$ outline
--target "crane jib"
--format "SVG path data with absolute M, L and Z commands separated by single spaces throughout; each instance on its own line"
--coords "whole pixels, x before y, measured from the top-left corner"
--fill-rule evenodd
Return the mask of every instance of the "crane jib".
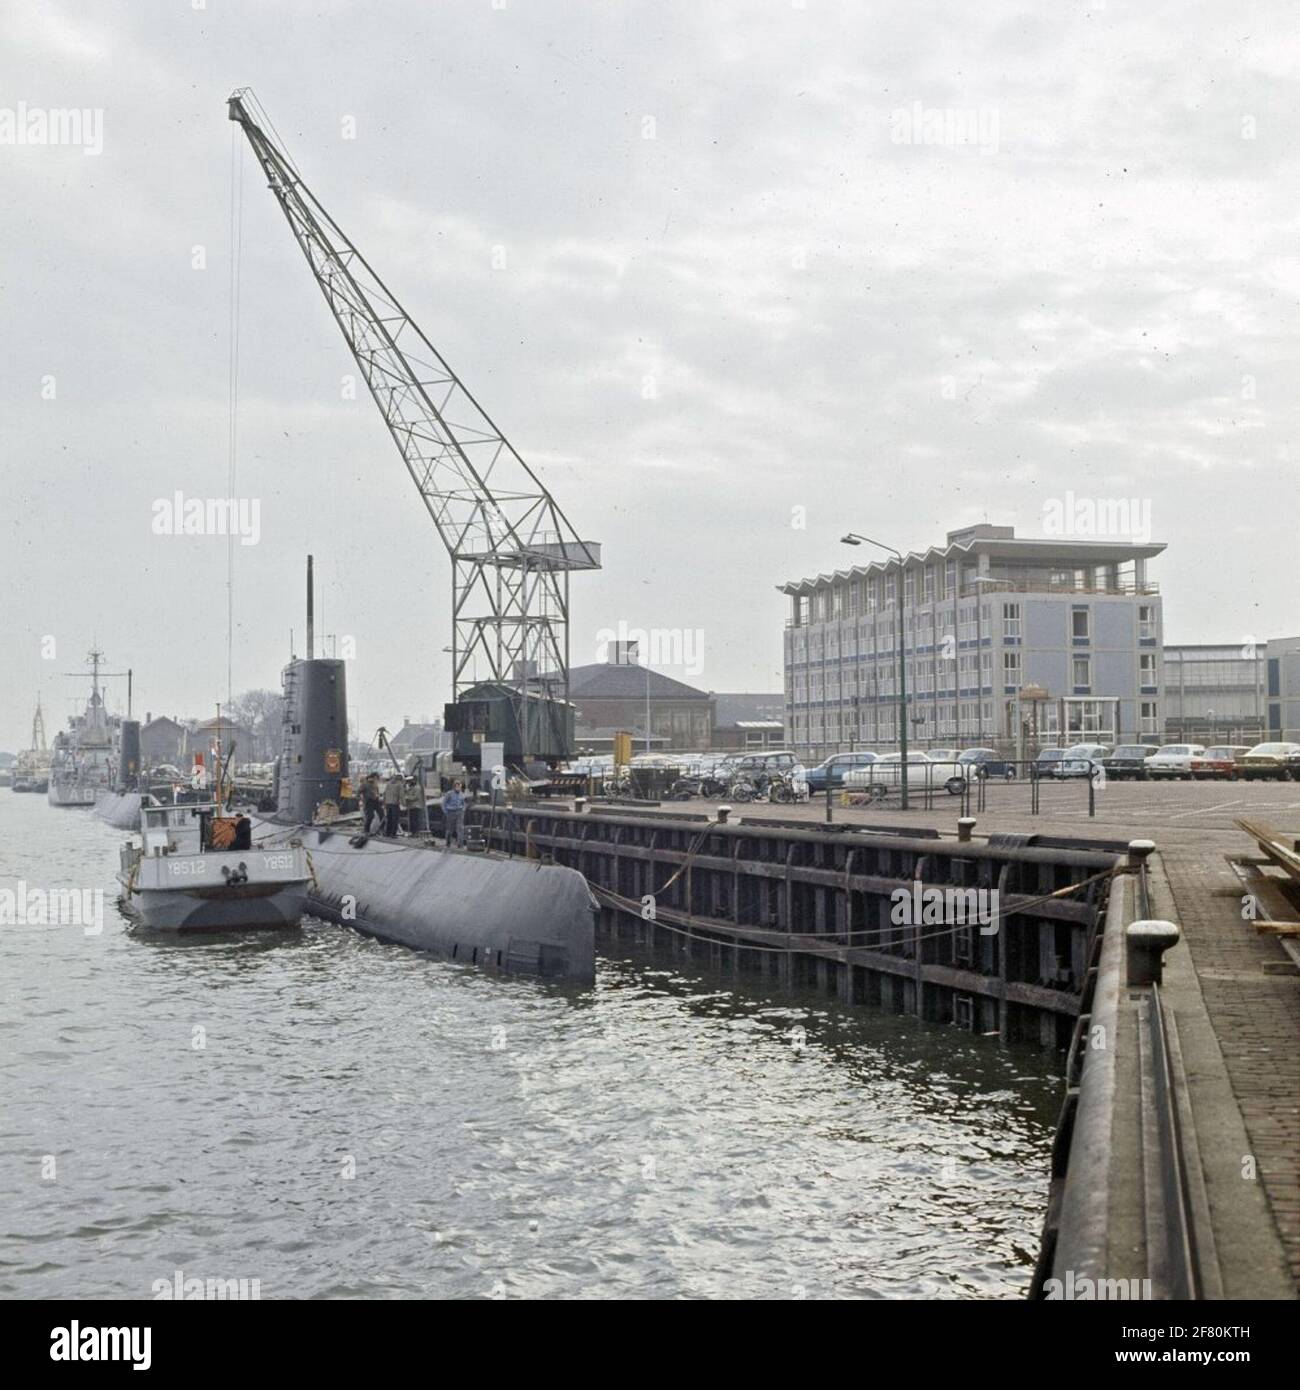
M 515 693 L 519 733 L 516 755 L 559 760 L 570 756 L 572 714 L 568 701 L 569 573 L 600 568 L 600 544 L 581 539 L 554 498 L 309 188 L 271 131 L 273 126 L 248 89 L 238 89 L 228 100 L 228 118 L 240 125 L 447 550 L 452 566 L 452 681 L 455 697 L 486 684 Z M 541 697 L 566 713 L 558 719 L 531 720 L 526 707 Z M 499 578 L 485 583 L 488 568 Z

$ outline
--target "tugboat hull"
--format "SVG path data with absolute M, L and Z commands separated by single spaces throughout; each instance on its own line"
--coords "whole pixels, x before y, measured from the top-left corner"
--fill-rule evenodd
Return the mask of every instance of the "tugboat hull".
M 305 910 L 312 870 L 305 850 L 296 843 L 274 848 L 190 850 L 174 836 L 184 835 L 185 817 L 193 808 L 185 805 L 145 809 L 144 847 L 158 846 L 159 852 L 147 852 L 130 841 L 122 848 L 119 879 L 123 887 L 119 902 L 141 925 L 158 931 L 189 932 L 218 932 L 297 927 Z
M 141 925 L 153 930 L 185 933 L 257 930 L 281 930 L 298 927 L 307 908 L 307 883 L 292 885 L 247 885 L 252 891 L 241 895 L 236 891 L 220 889 L 210 897 L 204 897 L 204 890 L 159 890 L 134 893 L 124 904 Z

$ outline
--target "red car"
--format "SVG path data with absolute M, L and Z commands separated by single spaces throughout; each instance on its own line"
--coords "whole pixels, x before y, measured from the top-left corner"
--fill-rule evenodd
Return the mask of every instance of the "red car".
M 1192 779 L 1217 779 L 1236 780 L 1240 774 L 1239 760 L 1249 749 L 1245 746 L 1215 746 L 1206 749 L 1203 753 L 1193 756 L 1190 761 L 1190 772 Z

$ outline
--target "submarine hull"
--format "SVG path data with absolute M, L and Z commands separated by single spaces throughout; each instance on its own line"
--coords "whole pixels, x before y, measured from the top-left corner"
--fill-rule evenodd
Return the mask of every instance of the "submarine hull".
M 524 974 L 591 984 L 595 977 L 595 927 L 597 904 L 583 876 L 574 869 L 532 860 L 374 838 L 354 847 L 348 834 L 319 827 L 278 827 L 275 834 L 302 840 L 315 876 L 307 898 L 310 913 L 380 938 L 494 972 Z M 259 825 L 258 841 L 266 846 L 270 822 Z
M 116 828 L 129 831 L 138 831 L 140 827 L 142 796 L 139 792 L 124 792 L 120 793 L 106 792 L 97 797 L 94 806 L 94 814 Z

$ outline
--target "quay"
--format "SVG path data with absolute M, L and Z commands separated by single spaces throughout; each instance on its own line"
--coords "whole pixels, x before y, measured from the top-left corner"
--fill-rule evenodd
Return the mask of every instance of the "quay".
M 581 869 L 601 902 L 603 936 L 656 942 L 719 967 L 825 990 L 843 1003 L 882 1006 L 1015 1043 L 1053 1047 L 1062 1057 L 1066 1090 L 1053 1155 L 1049 1203 L 1032 1297 L 1077 1297 L 1098 1285 L 1156 1299 L 1293 1299 L 1300 1295 L 1300 977 L 1294 941 L 1256 928 L 1252 918 L 1296 911 L 1274 879 L 1249 879 L 1257 847 L 1236 822 L 1246 816 L 1276 827 L 1292 846 L 1300 832 L 1300 789 L 1291 784 L 1176 784 L 1113 783 L 1093 801 L 1053 789 L 1031 815 L 1028 785 L 990 787 L 978 816 L 962 817 L 963 799 L 940 796 L 905 812 L 885 804 L 850 808 L 822 799 L 796 806 L 531 801 L 472 813 L 492 847 Z M 917 883 L 927 888 L 998 891 L 995 929 L 980 921 L 899 922 L 900 890 L 914 902 Z

